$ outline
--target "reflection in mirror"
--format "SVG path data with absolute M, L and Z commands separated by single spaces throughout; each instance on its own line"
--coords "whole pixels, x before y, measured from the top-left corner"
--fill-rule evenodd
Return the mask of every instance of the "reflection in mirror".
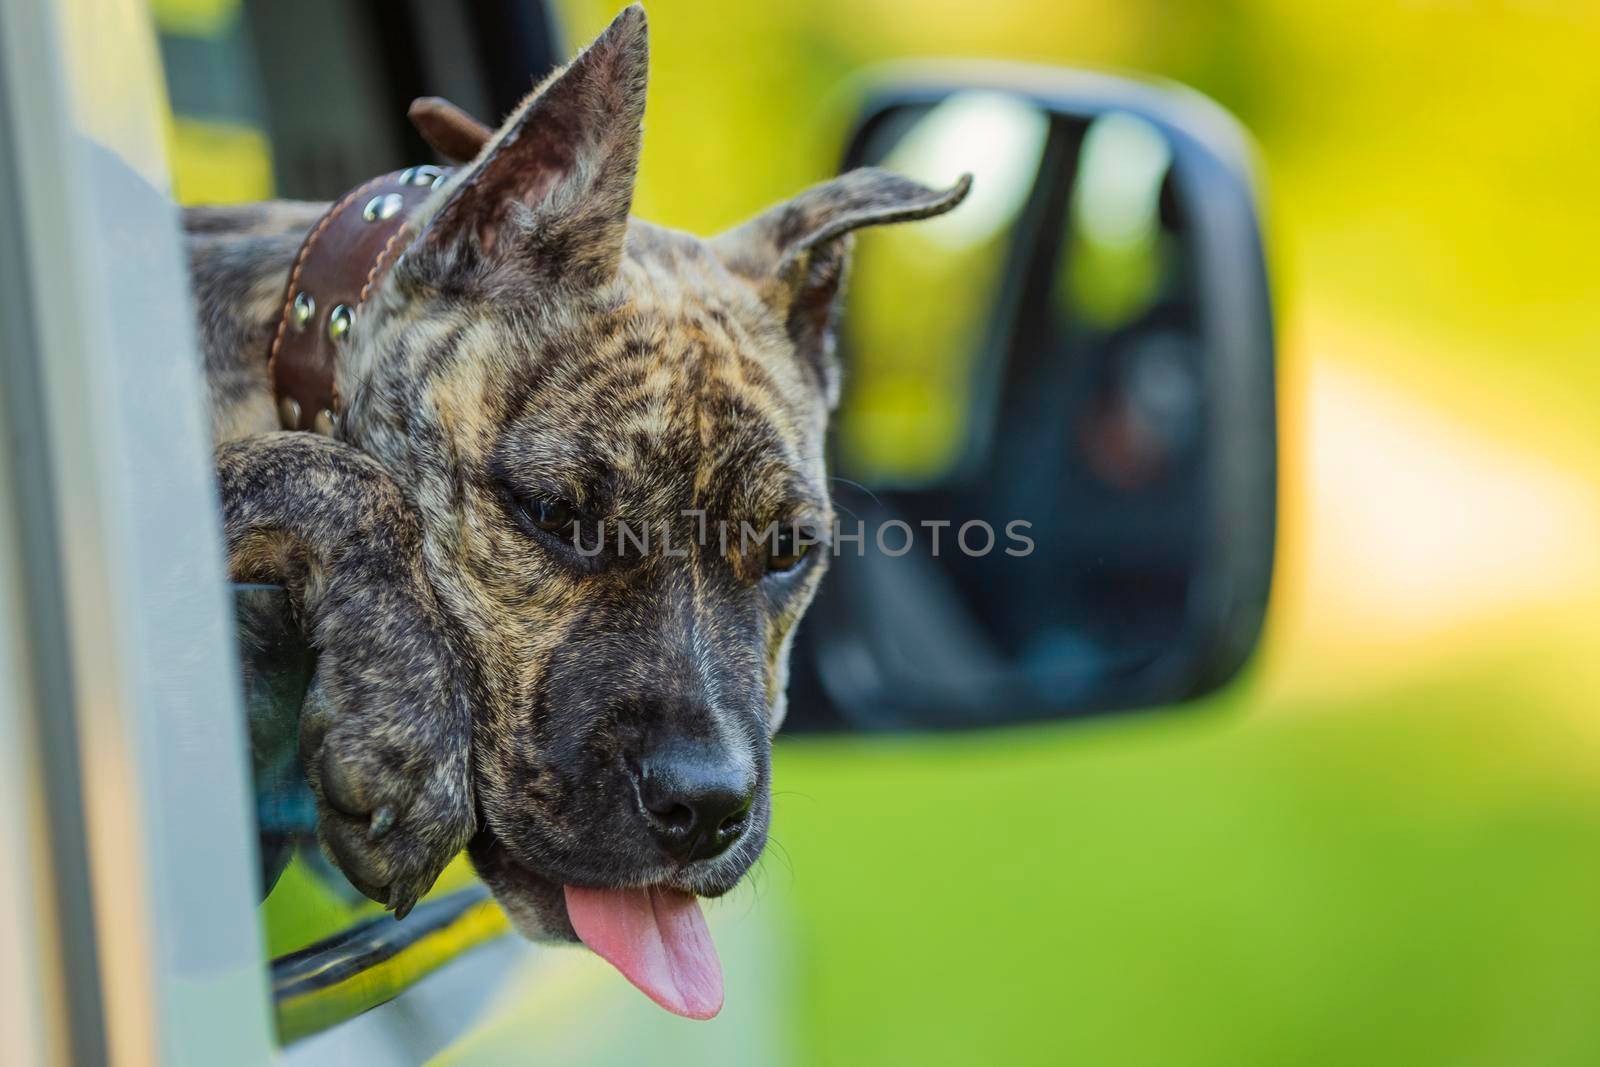
M 970 170 L 974 189 L 964 209 L 922 226 L 888 229 L 861 237 L 841 341 L 846 383 L 835 442 L 836 502 L 847 533 L 864 523 L 864 549 L 846 541 L 802 636 L 815 692 L 791 703 L 803 720 L 811 698 L 843 722 L 871 726 L 983 724 L 1168 700 L 1186 695 L 1195 596 L 1207 581 L 1201 543 L 1205 506 L 1203 360 L 1193 234 L 1174 177 L 1174 152 L 1165 134 L 1146 119 L 1117 109 L 1083 117 L 1053 113 L 1009 92 L 958 91 L 937 100 L 882 110 L 861 128 L 847 165 L 882 165 L 938 187 Z M 901 554 L 900 522 L 915 532 Z
M 869 152 L 869 161 L 942 189 L 965 171 L 974 174 L 973 188 L 961 209 L 915 227 L 882 230 L 871 236 L 872 270 L 857 269 L 852 282 L 852 302 L 888 310 L 887 314 L 856 316 L 849 322 L 851 402 L 840 410 L 837 431 L 844 462 L 856 475 L 880 484 L 916 485 L 936 478 L 958 460 L 969 425 L 975 355 L 985 347 L 991 300 L 1000 288 L 1004 255 L 1013 242 L 1013 229 L 1034 185 L 1050 124 L 1042 111 L 1008 94 L 974 91 L 955 94 L 925 111 L 908 109 L 881 127 Z M 907 293 L 926 295 L 927 299 L 904 300 Z

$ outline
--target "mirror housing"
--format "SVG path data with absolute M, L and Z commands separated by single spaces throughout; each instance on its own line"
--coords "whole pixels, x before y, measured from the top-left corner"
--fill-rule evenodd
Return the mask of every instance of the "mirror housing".
M 863 239 L 841 336 L 845 387 L 832 456 L 840 515 L 953 524 L 980 515 L 996 527 L 1033 503 L 1059 520 L 1027 529 L 1036 557 L 980 563 L 921 543 L 910 556 L 885 560 L 882 553 L 842 554 L 799 633 L 788 721 L 793 729 L 894 729 L 991 725 L 1176 703 L 1211 692 L 1234 678 L 1258 642 L 1270 590 L 1276 523 L 1276 417 L 1273 326 L 1248 139 L 1236 120 L 1192 90 L 1079 71 L 1003 63 L 919 62 L 889 65 L 867 75 L 842 168 L 879 164 L 940 188 L 962 171 L 975 171 L 973 197 L 949 219 L 971 215 L 1012 145 L 1023 144 L 1037 176 L 1010 203 L 1010 229 L 993 240 L 995 285 L 966 325 L 952 319 L 948 292 L 905 292 L 938 249 L 903 256 L 885 286 L 874 285 L 875 236 Z M 1086 257 L 1074 225 L 1091 227 L 1143 179 L 1159 277 L 1140 307 L 1108 327 L 1061 295 Z M 891 301 L 951 328 L 930 336 L 969 333 L 975 353 L 963 371 L 915 366 L 916 353 L 875 357 L 879 348 L 917 344 L 917 329 L 873 328 Z M 931 416 L 903 398 L 897 411 L 872 399 L 927 387 L 918 374 L 961 393 L 964 425 L 941 438 L 906 422 Z M 1119 406 L 1137 389 L 1160 401 L 1140 416 L 1160 435 L 1185 438 L 1169 455 L 1131 447 Z M 1033 465 L 1060 476 L 1050 489 L 996 488 Z M 937 463 L 908 443 L 954 439 Z M 889 380 L 873 368 L 899 361 Z M 1138 548 L 1170 539 L 1168 552 Z M 1015 118 L 1019 105 L 1038 119 Z

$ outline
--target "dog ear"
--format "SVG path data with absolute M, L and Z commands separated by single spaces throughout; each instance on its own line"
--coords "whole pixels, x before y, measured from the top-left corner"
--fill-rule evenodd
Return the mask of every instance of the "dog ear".
M 813 369 L 830 410 L 838 403 L 839 373 L 834 350 L 834 329 L 853 242 L 850 233 L 863 227 L 923 219 L 943 214 L 960 204 L 971 186 L 971 175 L 964 175 L 946 191 L 935 191 L 896 174 L 873 168 L 861 168 L 813 187 L 712 240 L 712 247 L 729 271 L 752 284 L 769 308 L 783 321 L 801 359 Z
M 530 278 L 536 287 L 560 283 L 596 286 L 613 276 L 620 262 L 638 162 L 648 63 L 647 23 L 643 9 L 637 4 L 624 10 L 588 48 L 532 92 L 484 146 L 472 166 L 453 177 L 406 255 L 408 268 L 434 284 L 463 285 L 503 278 L 508 273 Z
M 436 151 L 442 159 L 456 165 L 462 165 L 472 162 L 492 138 L 495 131 L 459 107 L 440 97 L 421 97 L 414 100 L 408 109 L 408 118 L 426 143 Z

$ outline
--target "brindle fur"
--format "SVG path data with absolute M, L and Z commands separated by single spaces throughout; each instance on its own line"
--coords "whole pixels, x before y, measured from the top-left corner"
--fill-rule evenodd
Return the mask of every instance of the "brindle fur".
M 264 359 L 292 256 L 323 206 L 282 203 L 189 211 L 187 221 L 233 576 L 288 583 L 320 664 L 302 731 L 302 753 L 328 853 L 360 889 L 403 913 L 463 845 L 520 930 L 532 937 L 572 938 L 560 886 L 668 885 L 709 896 L 731 889 L 764 847 L 771 734 L 782 721 L 789 640 L 827 565 L 819 550 L 791 573 L 766 573 L 764 549 L 717 542 L 716 523 L 832 525 L 823 457 L 827 417 L 838 391 L 830 334 L 854 228 L 937 214 L 960 202 L 966 183 L 942 194 L 881 171 L 859 171 L 814 188 L 713 241 L 629 218 L 644 104 L 647 48 L 644 13 L 631 7 L 574 63 L 538 87 L 477 157 L 412 220 L 418 235 L 363 309 L 339 368 L 339 393 L 350 400 L 336 440 L 277 431 Z M 711 744 L 748 766 L 759 787 L 743 838 L 723 856 L 684 865 L 668 862 L 639 831 L 630 768 L 641 748 L 671 736 Z M 586 517 L 652 531 L 651 549 L 585 557 L 528 523 L 521 504 L 537 496 L 573 502 Z

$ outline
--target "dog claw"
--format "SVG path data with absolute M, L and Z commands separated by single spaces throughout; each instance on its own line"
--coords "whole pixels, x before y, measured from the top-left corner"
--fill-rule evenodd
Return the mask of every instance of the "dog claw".
M 385 836 L 394 826 L 396 822 L 396 816 L 392 807 L 384 806 L 377 809 L 372 816 L 368 834 L 369 840 L 376 841 Z

